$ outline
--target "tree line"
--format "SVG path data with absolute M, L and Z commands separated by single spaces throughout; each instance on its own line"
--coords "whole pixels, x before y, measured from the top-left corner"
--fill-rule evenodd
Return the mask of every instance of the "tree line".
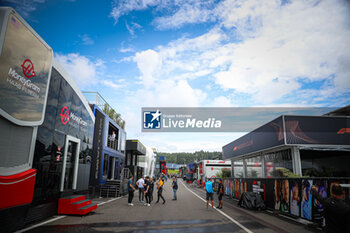
M 206 151 L 200 150 L 202 151 L 197 151 L 193 153 L 184 152 L 172 153 L 159 152 L 157 156 L 165 156 L 166 158 L 166 162 L 169 163 L 184 164 L 188 164 L 196 161 L 207 160 L 218 159 L 222 159 L 222 153 L 220 152 L 212 152 Z

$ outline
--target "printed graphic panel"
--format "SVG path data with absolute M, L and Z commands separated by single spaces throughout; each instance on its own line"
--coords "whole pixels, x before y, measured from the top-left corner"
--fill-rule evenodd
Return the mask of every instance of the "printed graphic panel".
M 6 118 L 20 125 L 37 125 L 42 123 L 43 119 L 43 113 L 49 78 L 52 54 L 52 50 L 44 45 L 12 12 L 9 17 L 0 60 L 0 113 Z

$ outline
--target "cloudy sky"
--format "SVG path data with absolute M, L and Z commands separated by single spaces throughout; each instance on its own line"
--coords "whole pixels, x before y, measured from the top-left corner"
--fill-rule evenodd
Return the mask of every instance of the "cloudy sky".
M 127 138 L 139 138 L 145 145 L 155 147 L 162 151 L 221 150 L 222 146 L 242 135 L 241 133 L 208 133 L 204 134 L 152 133 L 141 133 L 141 107 L 222 107 L 237 106 L 241 107 L 262 106 L 317 106 L 325 107 L 342 106 L 350 103 L 350 2 L 339 0 L 271 0 L 267 1 L 251 0 L 105 0 L 98 1 L 87 0 L 4 0 L 1 5 L 13 6 L 54 50 L 55 56 L 77 83 L 82 90 L 98 91 L 126 121 Z

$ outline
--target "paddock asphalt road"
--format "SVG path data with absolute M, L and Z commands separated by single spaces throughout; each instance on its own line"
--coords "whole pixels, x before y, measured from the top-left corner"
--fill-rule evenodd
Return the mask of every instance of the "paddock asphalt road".
M 127 206 L 127 197 L 124 197 L 106 202 L 99 201 L 100 205 L 95 212 L 83 217 L 75 216 L 67 216 L 26 231 L 32 233 L 37 233 L 50 232 L 54 233 L 97 232 L 103 233 L 118 232 L 160 232 L 164 233 L 169 232 L 237 232 L 241 233 L 262 232 L 286 232 L 289 230 L 278 227 L 274 227 L 273 224 L 258 220 L 234 208 L 229 208 L 227 204 L 222 211 L 215 209 L 206 209 L 205 197 L 203 191 L 190 185 L 185 184 L 179 179 L 178 201 L 172 201 L 171 181 L 169 179 L 165 184 L 165 190 L 163 194 L 167 202 L 163 205 L 161 200 L 157 205 L 153 202 L 150 207 L 146 206 L 138 202 L 138 191 L 135 192 L 135 196 L 133 201 L 134 206 Z M 300 226 L 296 228 L 293 225 L 292 232 L 308 232 Z M 156 190 L 154 193 L 154 199 L 156 199 Z M 283 226 L 288 228 L 288 224 Z M 217 205 L 217 198 L 215 200 Z

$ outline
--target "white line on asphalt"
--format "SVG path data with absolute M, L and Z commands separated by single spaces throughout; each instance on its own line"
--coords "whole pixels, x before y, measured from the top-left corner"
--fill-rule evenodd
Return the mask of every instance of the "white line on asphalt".
M 46 221 L 44 222 L 39 223 L 24 229 L 19 230 L 19 231 L 14 232 L 16 233 L 20 233 L 31 230 L 32 229 L 36 228 L 43 225 L 56 221 L 65 217 L 67 217 L 67 215 L 62 215 Z M 118 198 L 114 198 L 104 202 L 99 203 L 96 205 L 100 206 L 118 199 L 123 198 L 121 197 L 116 197 Z
M 114 198 L 104 202 L 96 204 L 99 206 L 100 206 L 113 201 L 116 200 L 120 199 L 121 198 L 123 197 L 116 197 L 118 198 Z
M 218 209 L 215 206 L 214 209 L 218 211 L 221 214 L 237 225 L 241 228 L 248 233 L 253 233 L 253 232 L 245 227 L 236 220 L 231 217 L 222 211 Z M 205 200 L 197 194 L 195 193 L 191 190 L 180 180 L 180 181 L 185 188 L 200 199 L 204 202 L 206 203 L 206 200 Z
M 67 216 L 65 215 L 61 216 L 59 216 L 54 218 L 38 224 L 34 225 L 24 229 L 22 229 L 18 231 L 16 231 L 16 233 L 20 233 L 31 230 L 32 229 L 33 229 L 46 224 L 52 222 L 63 218 Z

